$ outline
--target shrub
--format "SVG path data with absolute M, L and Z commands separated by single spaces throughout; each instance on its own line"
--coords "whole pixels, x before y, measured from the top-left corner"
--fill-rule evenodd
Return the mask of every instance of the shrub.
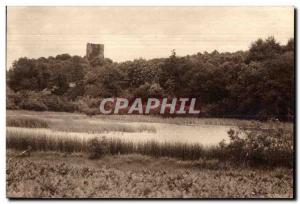
M 76 110 L 76 106 L 74 103 L 70 102 L 63 97 L 62 96 L 52 95 L 47 95 L 49 96 L 45 96 L 41 99 L 46 106 L 47 106 L 49 110 L 54 111 L 72 112 L 73 112 Z
M 292 166 L 293 162 L 293 131 L 286 128 L 280 126 L 279 122 L 269 122 L 264 128 L 262 124 L 257 124 L 253 127 L 249 128 L 240 128 L 239 130 L 235 130 L 231 129 L 228 133 L 230 140 L 229 144 L 225 144 L 224 142 L 220 143 L 220 146 L 225 156 L 229 158 L 233 161 L 239 163 L 243 163 L 249 165 L 261 165 L 261 164 L 273 166 Z
M 9 110 L 14 110 L 19 109 L 19 108 L 13 99 L 14 98 L 12 98 L 8 96 L 6 98 L 6 108 Z
M 80 112 L 90 116 L 98 114 L 100 114 L 99 105 L 100 105 L 100 101 L 101 100 L 90 97 L 81 97 L 80 99 L 75 102 L 76 106 L 76 110 Z
M 47 111 L 48 109 L 46 105 L 42 102 L 35 99 L 29 98 L 24 99 L 21 103 L 20 101 L 19 107 L 23 109 L 29 110 L 40 111 Z
M 102 139 L 96 138 L 91 139 L 88 143 L 89 159 L 97 159 L 101 157 L 105 154 L 108 153 L 108 144 L 104 136 Z
M 21 100 L 22 102 L 22 97 L 20 96 L 21 95 L 15 92 L 7 86 L 6 89 L 6 108 L 9 109 L 19 109 L 18 104 Z

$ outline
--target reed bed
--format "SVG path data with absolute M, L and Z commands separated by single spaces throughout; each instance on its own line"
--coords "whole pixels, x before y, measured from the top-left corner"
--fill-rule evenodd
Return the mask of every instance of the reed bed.
M 38 128 L 33 130 L 25 128 L 8 127 L 6 131 L 6 142 L 7 148 L 11 148 L 19 150 L 23 150 L 28 148 L 30 146 L 33 151 L 47 151 L 70 152 L 81 152 L 86 150 L 87 140 L 89 139 L 88 134 L 72 133 L 72 134 L 61 132 L 52 132 L 51 130 L 47 129 Z
M 164 123 L 182 125 L 214 125 L 233 126 L 246 125 L 250 125 L 254 122 L 256 121 L 252 120 L 242 120 L 238 119 L 218 118 L 210 118 L 188 117 L 164 117 L 152 115 L 98 115 L 94 117 L 96 118 L 110 120 L 117 120 L 124 121 L 139 122 L 160 123 Z
M 89 119 L 95 120 L 100 119 L 104 121 L 107 120 L 111 122 L 114 121 L 138 122 L 159 123 L 164 123 L 182 125 L 215 125 L 230 126 L 247 127 L 251 127 L 259 125 L 264 125 L 268 122 L 260 122 L 256 120 L 249 120 L 229 118 L 210 118 L 188 117 L 164 117 L 153 115 L 96 115 L 92 117 L 89 117 L 83 114 L 77 113 L 55 112 L 51 112 L 47 111 L 43 112 L 43 116 L 50 120 L 54 119 L 73 120 L 91 120 Z M 21 116 L 29 116 L 35 118 L 41 118 L 41 114 L 40 112 L 20 110 L 8 110 L 7 113 L 8 117 L 12 117 L 17 118 Z M 287 129 L 293 129 L 293 123 L 289 122 L 279 122 L 281 126 Z
M 153 141 L 139 142 L 124 141 L 116 138 L 106 138 L 101 135 L 96 136 L 90 134 L 74 133 L 54 132 L 48 129 L 35 129 L 34 131 L 30 131 L 30 129 L 22 128 L 7 128 L 7 148 L 10 148 L 18 150 L 25 150 L 31 147 L 33 151 L 53 151 L 70 153 L 73 152 L 85 152 L 89 153 L 94 150 L 90 145 L 90 141 L 96 138 L 99 140 L 105 140 L 105 148 L 107 148 L 107 154 L 129 154 L 134 153 L 153 156 L 156 157 L 171 157 L 186 160 L 196 160 L 200 158 L 214 158 L 221 154 L 218 147 L 204 147 L 199 144 L 173 143 L 162 143 Z
M 57 131 L 72 132 L 91 133 L 95 133 L 116 132 L 145 132 L 156 133 L 156 130 L 154 126 L 150 125 L 138 124 L 140 125 L 130 125 L 126 124 L 109 122 L 105 122 L 94 120 L 74 120 L 70 119 L 72 120 L 65 120 L 61 121 L 53 120 L 49 122 L 49 125 L 52 130 Z
M 232 118 L 211 118 L 189 117 L 165 117 L 150 115 L 98 115 L 93 118 L 97 119 L 95 118 L 106 120 L 110 120 L 137 122 L 159 123 L 163 123 L 181 125 L 204 125 L 225 126 L 248 127 L 264 126 L 269 127 L 269 125 L 270 121 L 262 122 L 255 120 L 236 119 Z M 282 128 L 287 129 L 293 129 L 293 123 L 289 122 L 282 122 L 276 121 L 276 124 L 281 126 Z
M 36 118 L 30 117 L 11 117 L 8 116 L 6 121 L 6 125 L 10 127 L 19 127 L 36 128 L 47 128 L 49 127 L 47 122 L 44 120 Z
M 36 128 L 49 128 L 55 131 L 73 132 L 90 133 L 94 133 L 117 132 L 145 132 L 156 133 L 156 130 L 154 126 L 150 125 L 141 124 L 137 125 L 132 125 L 117 123 L 110 122 L 98 120 L 84 119 L 78 120 L 80 119 L 64 118 L 51 118 L 46 121 L 46 120 L 41 119 L 36 116 L 7 116 L 7 127 L 13 127 Z

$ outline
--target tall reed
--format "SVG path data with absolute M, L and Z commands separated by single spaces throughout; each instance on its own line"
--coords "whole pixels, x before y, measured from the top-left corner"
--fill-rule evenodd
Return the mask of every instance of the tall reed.
M 29 131 L 25 129 L 15 128 L 7 128 L 7 148 L 11 148 L 19 150 L 27 149 L 30 145 L 33 151 L 47 151 L 70 152 L 90 152 L 91 150 L 89 144 L 91 140 L 95 139 L 95 136 L 91 137 L 81 136 L 79 132 L 77 136 L 65 134 L 67 133 L 52 132 L 52 134 L 48 134 L 50 131 L 43 129 L 38 129 L 34 131 Z M 142 142 L 122 141 L 124 140 L 113 138 L 106 138 L 105 141 L 109 154 L 124 154 L 137 153 L 145 155 L 150 155 L 156 157 L 172 157 L 187 160 L 194 160 L 205 157 L 206 158 L 212 158 L 216 156 L 218 151 L 218 147 L 212 147 L 206 148 L 199 144 L 190 144 L 175 142 L 177 143 L 163 143 L 154 141 Z M 99 140 L 104 139 L 99 136 Z
M 48 128 L 48 123 L 44 120 L 36 118 L 26 117 L 17 117 L 19 118 L 11 117 L 7 117 L 6 124 L 9 127 L 19 127 L 36 128 Z

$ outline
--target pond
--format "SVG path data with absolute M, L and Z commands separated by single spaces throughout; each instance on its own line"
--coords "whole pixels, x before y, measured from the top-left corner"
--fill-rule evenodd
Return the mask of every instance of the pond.
M 216 145 L 222 140 L 229 141 L 227 131 L 236 127 L 232 125 L 219 125 L 197 124 L 187 124 L 183 122 L 196 119 L 191 119 L 187 118 L 178 120 L 180 124 L 174 124 L 166 123 L 165 120 L 150 118 L 155 122 L 141 122 L 131 121 L 129 120 L 137 117 L 135 116 L 126 119 L 121 117 L 117 120 L 111 117 L 107 118 L 91 118 L 80 114 L 58 113 L 46 113 L 26 112 L 8 112 L 8 116 L 13 117 L 25 117 L 42 119 L 47 121 L 50 125 L 50 129 L 44 130 L 47 134 L 79 137 L 83 137 L 85 139 L 93 137 L 100 137 L 104 136 L 108 138 L 117 138 L 124 141 L 143 142 L 154 141 L 164 143 L 178 143 L 176 142 L 191 144 L 200 144 L 205 146 Z M 31 129 L 30 132 L 35 132 L 35 129 Z M 25 131 L 23 127 L 21 131 Z
M 164 143 L 167 142 L 175 143 L 177 142 L 191 144 L 201 144 L 205 146 L 213 145 L 217 145 L 220 141 L 224 140 L 228 141 L 228 135 L 227 133 L 230 128 L 236 128 L 233 126 L 209 125 L 182 125 L 162 123 L 155 123 L 137 122 L 105 121 L 101 121 L 101 123 L 113 123 L 116 125 L 121 124 L 125 124 L 129 126 L 135 127 L 146 126 L 154 127 L 157 132 L 146 132 L 148 131 L 140 132 L 107 132 L 105 135 L 106 137 L 119 138 L 126 141 L 142 142 L 153 141 Z

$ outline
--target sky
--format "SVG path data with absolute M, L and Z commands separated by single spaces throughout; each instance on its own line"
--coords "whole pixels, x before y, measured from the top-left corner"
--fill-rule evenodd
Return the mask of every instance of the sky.
M 35 58 L 53 56 L 65 53 L 72 55 L 85 56 L 87 42 L 104 44 L 104 56 L 118 62 L 142 58 L 148 59 L 169 56 L 174 48 L 178 56 L 190 55 L 205 51 L 210 52 L 216 50 L 220 52 L 226 51 L 230 52 L 248 49 L 252 42 L 260 38 L 264 39 L 273 35 L 277 41 L 284 45 L 294 34 L 294 7 L 289 7 L 7 7 L 7 68 L 11 67 L 13 61 L 21 57 Z

